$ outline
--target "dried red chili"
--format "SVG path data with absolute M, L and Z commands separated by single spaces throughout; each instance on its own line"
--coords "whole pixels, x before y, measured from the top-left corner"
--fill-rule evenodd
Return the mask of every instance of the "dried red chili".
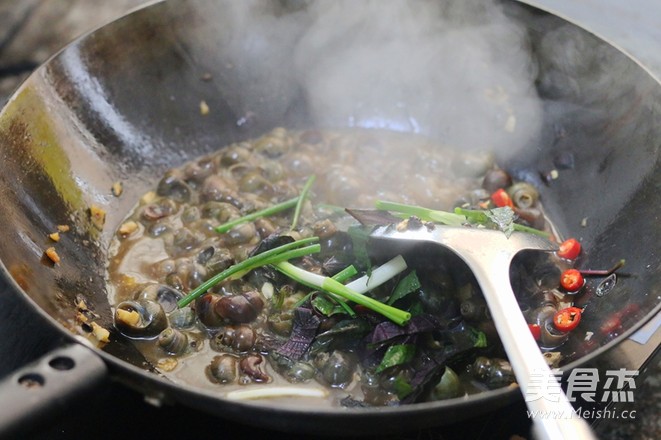
M 568 307 L 555 313 L 553 319 L 553 323 L 556 329 L 565 332 L 571 331 L 577 327 L 581 319 L 582 310 L 577 307 Z

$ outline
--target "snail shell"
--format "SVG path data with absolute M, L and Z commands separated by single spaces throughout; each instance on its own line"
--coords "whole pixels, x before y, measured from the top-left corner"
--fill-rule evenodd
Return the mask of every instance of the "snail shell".
M 114 317 L 115 327 L 124 335 L 131 338 L 153 338 L 166 328 L 168 324 L 166 315 L 160 304 L 154 301 L 144 299 L 124 301 L 117 305 Z

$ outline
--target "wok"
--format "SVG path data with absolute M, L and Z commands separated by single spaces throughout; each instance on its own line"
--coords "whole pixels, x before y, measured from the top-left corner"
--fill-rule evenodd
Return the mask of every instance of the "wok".
M 335 109 L 321 118 L 307 88 L 289 70 L 289 45 L 304 33 L 305 20 L 275 38 L 258 25 L 231 26 L 229 2 L 199 1 L 158 3 L 135 12 L 80 39 L 43 65 L 23 84 L 0 115 L 0 222 L 3 226 L 0 254 L 3 270 L 15 293 L 25 300 L 24 319 L 45 319 L 65 343 L 77 342 L 45 357 L 43 363 L 18 372 L 2 384 L 20 414 L 31 403 L 47 412 L 64 406 L 65 398 L 79 394 L 107 374 L 159 403 L 176 402 L 232 419 L 279 430 L 331 434 L 392 432 L 413 427 L 432 426 L 475 415 L 521 398 L 517 389 L 499 389 L 462 399 L 412 405 L 408 407 L 352 410 L 291 407 L 278 408 L 258 403 L 229 402 L 208 391 L 172 384 L 157 374 L 129 341 L 111 330 L 111 342 L 99 350 L 84 341 L 84 331 L 75 323 L 76 305 L 83 297 L 104 328 L 112 329 L 112 313 L 106 297 L 105 268 L 111 235 L 140 195 L 152 187 L 164 170 L 235 141 L 258 136 L 276 126 L 297 127 L 354 125 L 416 131 L 441 140 L 454 133 L 437 115 L 413 105 L 420 96 L 408 96 L 406 115 L 401 112 L 402 95 L 383 96 L 371 107 Z M 543 12 L 515 3 L 504 3 L 505 14 L 522 28 L 536 65 L 535 94 L 541 98 L 539 126 L 532 138 L 503 164 L 512 174 L 538 184 L 548 213 L 563 235 L 579 237 L 585 248 L 582 267 L 606 267 L 624 257 L 629 277 L 623 278 L 603 297 L 596 296 L 596 283 L 577 301 L 588 306 L 580 327 L 595 334 L 587 341 L 583 331 L 574 333 L 564 348 L 566 373 L 578 366 L 592 365 L 600 355 L 618 345 L 659 311 L 661 297 L 658 212 L 661 182 L 658 170 L 661 123 L 661 85 L 633 60 L 587 32 Z M 72 228 L 56 246 L 62 262 L 54 267 L 43 258 L 48 234 L 64 223 Z M 292 2 L 256 4 L 276 18 L 305 11 L 306 2 Z M 90 222 L 88 210 L 93 203 L 108 211 L 102 232 Z M 125 188 L 121 197 L 112 197 L 110 187 L 119 180 Z M 47 378 L 42 387 L 15 386 L 18 377 L 34 385 Z M 202 99 L 212 111 L 203 117 L 198 109 Z M 6 427 L 16 427 L 7 413 L 2 421 Z M 550 170 L 559 168 L 560 178 L 548 178 Z M 451 42 L 461 48 L 464 39 Z M 547 35 L 556 35 L 550 46 Z

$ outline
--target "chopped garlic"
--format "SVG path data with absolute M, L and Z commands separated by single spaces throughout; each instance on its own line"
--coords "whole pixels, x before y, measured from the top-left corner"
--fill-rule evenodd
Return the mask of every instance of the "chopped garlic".
M 118 197 L 122 194 L 123 190 L 123 186 L 121 182 L 114 182 L 111 189 L 112 190 L 112 194 L 116 197 Z
M 104 223 L 105 223 L 106 211 L 102 208 L 96 205 L 91 205 L 90 210 L 90 217 L 91 221 L 96 228 L 100 230 L 103 229 Z
M 83 313 L 79 312 L 76 315 L 76 320 L 81 323 L 87 323 L 88 321 L 88 319 Z
M 396 225 L 396 229 L 398 232 L 402 232 L 407 230 L 408 228 L 408 219 L 404 219 Z
M 58 232 L 55 232 L 48 235 L 51 240 L 55 242 L 58 242 L 60 240 L 60 236 Z
M 547 352 L 543 354 L 543 355 L 546 362 L 551 368 L 556 368 L 559 366 L 561 359 L 562 361 L 562 356 L 560 352 Z
M 172 371 L 173 370 L 177 367 L 178 363 L 177 359 L 173 358 L 162 358 L 164 359 L 159 359 L 157 363 L 157 368 L 163 371 L 168 372 Z
M 140 319 L 140 315 L 137 311 L 133 310 L 128 311 L 130 310 L 116 309 L 116 320 L 130 325 L 134 326 L 139 323 Z
M 57 228 L 59 232 L 68 232 L 70 229 L 71 228 L 67 225 L 58 225 Z
M 262 285 L 261 292 L 266 299 L 269 299 L 273 297 L 274 293 L 274 288 L 273 284 L 269 282 L 266 282 Z
M 54 263 L 56 264 L 60 263 L 61 260 L 59 256 L 54 247 L 49 247 L 45 252 L 46 256 Z
M 106 343 L 109 342 L 109 338 L 110 334 L 108 330 L 94 322 L 91 322 L 92 332 L 93 335 L 98 342 L 102 342 Z
M 204 116 L 205 115 L 209 114 L 209 112 L 210 110 L 208 105 L 203 99 L 200 103 L 200 114 Z
M 121 235 L 125 237 L 130 235 L 134 233 L 138 228 L 138 224 L 134 221 L 127 221 L 119 227 L 118 231 Z
M 154 191 L 150 191 L 145 194 L 144 194 L 140 200 L 141 203 L 146 204 L 150 203 L 156 198 L 156 194 Z

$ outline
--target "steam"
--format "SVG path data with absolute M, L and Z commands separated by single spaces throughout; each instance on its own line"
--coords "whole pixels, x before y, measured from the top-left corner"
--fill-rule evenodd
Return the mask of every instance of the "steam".
M 192 34 L 201 43 L 206 61 L 227 66 L 217 77 L 218 90 L 231 105 L 246 113 L 261 108 L 261 117 L 281 122 L 300 101 L 296 101 L 302 90 L 315 125 L 322 127 L 352 126 L 421 133 L 464 149 L 494 149 L 504 156 L 514 154 L 534 140 L 541 126 L 541 105 L 533 85 L 536 72 L 522 27 L 508 18 L 498 5 L 481 0 L 432 1 L 428 0 L 364 0 L 272 1 L 250 0 L 224 2 L 221 8 L 210 1 L 202 15 L 215 22 L 215 35 Z
M 522 29 L 508 19 L 496 5 L 481 1 L 442 2 L 434 1 L 396 1 L 324 1 L 310 3 L 312 23 L 302 36 L 295 50 L 295 64 L 317 121 L 322 125 L 349 125 L 424 133 L 461 148 L 506 150 L 512 155 L 532 140 L 540 128 L 541 108 L 533 86 L 535 71 Z

